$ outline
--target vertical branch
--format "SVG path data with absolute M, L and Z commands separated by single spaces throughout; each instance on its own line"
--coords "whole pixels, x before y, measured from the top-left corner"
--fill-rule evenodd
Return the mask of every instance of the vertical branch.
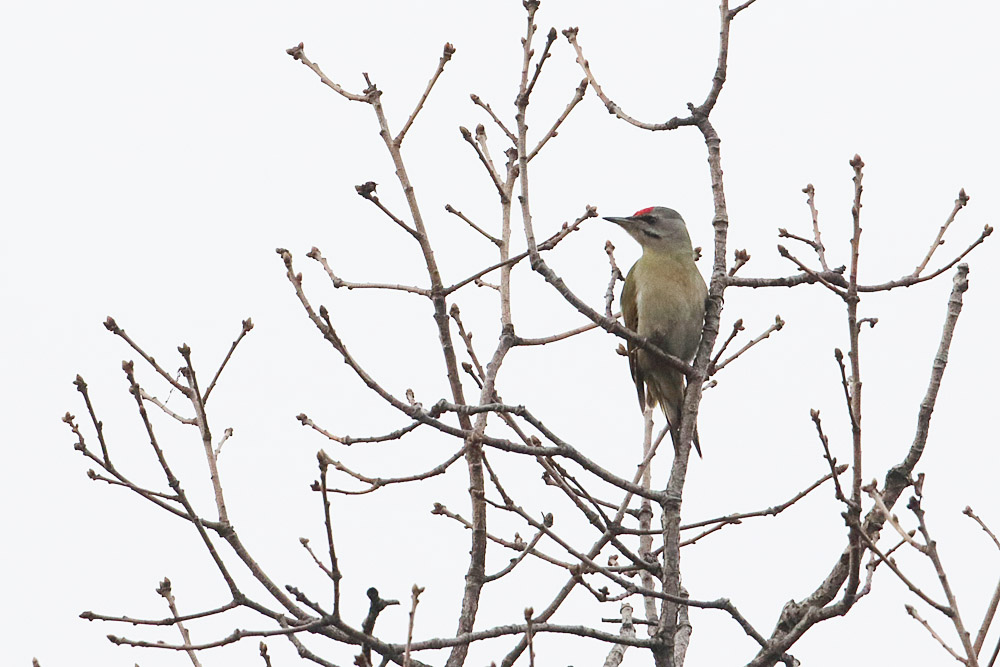
M 627 602 L 622 604 L 621 609 L 621 625 L 619 633 L 624 638 L 634 638 L 636 633 L 632 617 L 633 609 Z M 624 655 L 628 646 L 625 644 L 615 644 L 605 660 L 604 667 L 618 667 L 624 659 Z
M 320 450 L 317 455 L 320 469 L 320 485 L 324 514 L 324 519 L 330 562 L 330 568 L 329 575 L 333 582 L 334 588 L 333 614 L 334 619 L 340 620 L 340 582 L 342 577 L 333 539 L 331 513 L 327 482 L 327 469 L 333 462 L 324 450 Z
M 818 218 L 818 211 L 815 206 L 815 187 L 810 183 L 802 190 L 807 196 L 807 203 L 809 207 L 811 215 L 814 239 L 814 243 L 813 247 L 817 254 L 823 271 L 826 272 L 830 270 L 825 256 L 825 247 L 822 242 Z
M 524 610 L 524 616 L 526 623 L 526 630 L 525 632 L 529 655 L 529 667 L 535 667 L 535 656 L 533 644 L 533 617 L 534 613 L 533 608 L 529 607 Z
M 190 391 L 187 395 L 195 411 L 195 418 L 204 446 L 220 522 L 225 525 L 229 523 L 220 476 L 218 471 L 217 456 L 213 445 L 203 397 L 199 389 L 196 376 L 191 359 L 191 348 L 185 344 L 178 348 L 187 366 L 182 371 L 188 383 Z
M 533 229 L 529 200 L 527 131 L 526 112 L 530 96 L 528 74 L 531 59 L 533 52 L 531 45 L 537 27 L 534 22 L 534 16 L 540 4 L 538 0 L 525 0 L 524 5 L 527 11 L 527 26 L 526 35 L 522 40 L 523 48 L 522 69 L 518 95 L 516 99 L 517 153 L 519 165 L 520 191 L 519 197 L 526 240 L 532 266 L 537 265 L 540 259 Z
M 925 545 L 923 551 L 932 562 L 951 611 L 950 618 L 961 642 L 966 655 L 965 664 L 969 667 L 978 667 L 977 652 L 973 645 L 970 634 L 964 626 L 956 599 L 946 574 L 936 546 L 936 541 L 931 538 L 925 519 L 925 514 L 921 506 L 921 491 L 923 476 L 922 472 L 915 486 L 915 496 L 910 499 L 908 507 L 916 515 L 920 532 L 924 539 Z
M 652 535 L 649 531 L 652 523 L 652 506 L 650 500 L 644 497 L 641 502 L 639 516 L 640 530 L 644 531 L 639 540 L 639 559 L 651 559 L 653 539 Z M 642 486 L 649 491 L 652 487 L 650 467 L 647 462 L 651 459 L 653 424 L 653 408 L 647 404 L 643 411 L 644 428 L 643 447 L 643 462 L 648 464 L 642 468 Z M 658 621 L 656 609 L 656 600 L 651 596 L 645 596 L 643 601 L 646 619 L 649 624 L 647 628 L 650 635 L 654 635 Z M 640 579 L 643 587 L 649 590 L 655 590 L 655 580 L 652 574 L 644 568 L 640 573 Z
M 410 656 L 415 620 L 416 609 L 419 602 L 419 596 L 425 589 L 414 584 L 411 590 L 411 607 L 409 615 L 407 638 L 403 662 L 403 667 L 410 667 Z
M 858 271 L 861 229 L 860 222 L 861 198 L 863 190 L 862 180 L 864 163 L 857 153 L 849 163 L 854 170 L 855 195 L 852 210 L 853 232 L 851 242 L 851 252 L 850 269 L 846 298 L 850 345 L 849 358 L 851 367 L 850 388 L 849 393 L 853 451 L 853 474 L 850 512 L 855 519 L 860 518 L 862 474 L 861 381 L 859 341 L 860 329 L 857 312 L 860 299 L 858 293 Z M 851 597 L 857 590 L 860 583 L 861 542 L 855 520 L 850 520 L 850 567 L 846 594 Z
M 155 591 L 167 601 L 168 607 L 181 635 L 182 639 L 184 645 L 191 646 L 190 634 L 186 627 L 181 621 L 177 608 L 175 599 L 172 593 L 171 583 L 169 579 L 165 577 Z M 190 659 L 194 667 L 202 667 L 195 650 L 187 649 L 186 653 Z
M 953 287 L 948 300 L 948 312 L 937 352 L 933 361 L 931 375 L 925 396 L 920 405 L 918 413 L 917 424 L 914 440 L 906 457 L 902 463 L 892 469 L 887 477 L 887 492 L 892 479 L 907 479 L 924 451 L 929 433 L 930 422 L 943 376 L 948 360 L 948 355 L 958 318 L 963 306 L 963 295 L 969 286 L 968 280 L 969 266 L 964 263 L 958 265 L 953 281 Z M 896 491 L 896 497 L 902 492 L 901 488 Z
M 734 14 L 730 13 L 728 0 L 720 2 L 720 33 L 718 66 L 709 95 L 700 107 L 691 107 L 692 115 L 706 143 L 713 198 L 714 258 L 701 343 L 693 364 L 695 374 L 687 378 L 687 386 L 682 411 L 680 438 L 661 508 L 664 543 L 662 578 L 662 592 L 676 599 L 680 594 L 680 531 L 682 498 L 691 446 L 704 384 L 719 331 L 723 302 L 723 293 L 727 285 L 726 255 L 729 223 L 721 159 L 721 140 L 709 118 L 726 79 L 730 25 Z M 679 604 L 666 598 L 662 605 L 657 635 L 664 641 L 664 650 L 653 650 L 656 667 L 673 666 L 675 638 L 677 631 Z

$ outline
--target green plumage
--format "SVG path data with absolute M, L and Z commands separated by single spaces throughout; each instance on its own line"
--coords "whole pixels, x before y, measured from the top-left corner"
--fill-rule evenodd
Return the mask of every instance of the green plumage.
M 692 361 L 698 349 L 703 325 L 707 292 L 706 284 L 694 261 L 694 254 L 686 228 L 680 216 L 670 209 L 658 207 L 629 218 L 608 218 L 626 229 L 643 246 L 643 255 L 628 272 L 621 298 L 622 313 L 627 327 L 648 339 L 662 350 L 687 362 Z M 649 352 L 628 343 L 629 364 L 641 407 L 659 405 L 671 427 L 671 433 L 676 445 L 679 437 L 680 418 L 685 386 L 685 376 Z

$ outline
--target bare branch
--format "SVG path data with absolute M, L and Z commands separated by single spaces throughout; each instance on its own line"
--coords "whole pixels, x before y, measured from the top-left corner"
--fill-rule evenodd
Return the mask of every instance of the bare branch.
M 164 578 L 160 583 L 156 591 L 160 595 L 166 600 L 171 614 L 180 633 L 184 644 L 191 645 L 190 634 L 179 618 L 175 599 L 172 593 L 170 579 Z M 202 667 L 194 650 L 188 650 L 187 654 L 194 667 Z
M 344 495 L 366 495 L 386 486 L 422 480 L 442 474 L 455 462 L 465 454 L 467 448 L 463 447 L 449 457 L 445 461 L 430 469 L 423 472 L 405 476 L 390 478 L 369 477 L 348 468 L 340 462 L 329 458 L 321 449 L 320 454 L 327 457 L 327 464 L 361 482 L 370 485 L 366 489 L 355 491 L 336 488 L 329 489 L 332 492 Z
M 338 436 L 327 431 L 313 422 L 307 415 L 301 413 L 295 417 L 303 426 L 309 427 L 331 440 L 348 446 L 357 443 L 370 443 L 390 441 L 399 439 L 404 435 L 414 430 L 425 422 L 415 421 L 404 427 L 387 434 L 379 436 L 356 437 L 346 436 Z
M 590 67 L 590 63 L 584 56 L 582 48 L 579 44 L 578 39 L 579 29 L 574 27 L 561 31 L 573 47 L 576 53 L 576 62 L 581 66 L 588 82 L 610 113 L 630 124 L 639 128 L 653 131 L 672 130 L 682 126 L 689 126 L 696 125 L 696 120 L 692 115 L 682 119 L 676 117 L 664 123 L 648 123 L 640 121 L 627 114 L 614 102 L 607 96 L 597 81 Z
M 248 317 L 247 319 L 242 321 L 242 328 L 240 333 L 231 346 L 227 354 L 205 392 L 203 398 L 204 403 L 208 401 L 209 396 L 217 383 L 224 369 L 241 341 L 253 328 L 253 324 L 252 319 Z
M 434 85 L 442 73 L 446 65 L 454 54 L 456 50 L 454 46 L 450 43 L 446 43 L 443 48 L 443 52 L 436 69 L 428 83 L 424 92 L 413 111 L 393 141 L 396 146 L 400 146 L 406 133 L 412 125 L 417 115 L 422 108 L 430 93 Z
M 482 101 L 482 100 L 477 94 L 471 94 L 470 97 L 474 104 L 483 108 L 497 125 L 505 134 L 513 145 L 517 143 L 517 138 L 504 124 L 496 115 L 489 104 Z
M 460 211 L 454 208 L 449 204 L 445 204 L 445 210 L 467 223 L 473 229 L 478 232 L 485 238 L 498 247 L 502 244 L 501 240 L 490 234 L 477 225 Z
M 304 52 L 304 44 L 300 42 L 297 46 L 286 49 L 286 53 L 295 59 L 301 62 L 312 70 L 319 77 L 321 82 L 348 100 L 360 102 L 370 102 L 368 94 L 354 94 L 347 91 L 327 77 L 321 70 L 318 65 L 307 58 Z
M 734 263 L 728 273 L 728 277 L 733 277 L 739 269 L 747 263 L 748 263 L 751 257 L 749 253 L 744 249 L 738 249 L 734 251 Z
M 948 606 L 952 613 L 948 615 L 952 622 L 961 642 L 966 655 L 966 664 L 970 667 L 977 667 L 978 663 L 972 641 L 969 633 L 965 628 L 956 599 L 937 549 L 936 542 L 931 538 L 925 518 L 925 513 L 921 506 L 923 473 L 914 486 L 914 496 L 910 498 L 907 507 L 916 515 L 920 532 L 924 539 L 926 547 L 924 551 L 933 564 L 940 583 L 948 602 Z
M 817 480 L 785 502 L 762 510 L 735 514 L 700 521 L 680 526 L 681 531 L 714 524 L 740 523 L 743 519 L 767 516 L 774 516 L 784 511 L 829 480 L 834 479 L 836 484 L 837 477 L 848 469 L 847 463 L 835 467 L 832 472 Z
M 738 14 L 745 9 L 756 2 L 756 0 L 746 0 L 745 2 L 734 8 L 730 10 L 728 15 L 730 22 Z
M 526 338 L 516 337 L 514 345 L 521 346 L 544 345 L 550 343 L 560 341 L 585 332 L 590 331 L 599 327 L 597 323 L 592 323 L 561 333 L 539 338 Z M 610 314 L 611 318 L 616 320 L 621 317 L 621 311 Z
M 621 625 L 619 633 L 622 637 L 629 638 L 635 638 L 636 633 L 632 616 L 632 609 L 631 605 L 627 603 L 623 603 L 621 607 L 621 617 L 620 621 Z M 617 667 L 623 660 L 628 644 L 615 644 L 605 660 L 604 667 Z
M 926 267 L 937 248 L 944 244 L 944 236 L 948 228 L 955 218 L 960 210 L 967 204 L 970 198 L 962 188 L 959 193 L 958 197 L 955 201 L 953 209 L 944 223 L 939 230 L 935 239 L 932 243 L 928 252 L 920 264 L 918 264 L 911 275 L 916 278 Z
M 710 373 L 714 374 L 736 359 L 751 348 L 769 337 L 771 333 L 781 330 L 785 324 L 780 315 L 776 315 L 775 322 L 771 325 L 761 334 L 746 344 L 739 350 L 731 356 L 719 364 L 710 367 Z
M 614 295 L 614 289 L 617 282 L 625 279 L 621 271 L 615 262 L 614 253 L 615 248 L 609 239 L 605 244 L 605 250 L 609 260 L 611 274 L 609 284 L 605 294 L 605 303 L 606 307 L 605 311 L 606 317 L 612 318 L 612 310 Z
M 573 97 L 559 117 L 556 119 L 551 127 L 538 143 L 529 153 L 527 159 L 529 161 L 535 157 L 549 140 L 557 136 L 558 130 L 565 121 L 576 106 L 584 98 L 588 85 L 588 80 L 584 79 L 576 89 Z
M 839 482 L 838 476 L 835 474 L 838 470 L 836 458 L 833 457 L 830 450 L 828 437 L 824 434 L 819 410 L 811 409 L 810 416 L 816 427 L 819 438 L 824 450 L 824 459 L 828 462 L 834 482 L 836 498 L 846 504 L 850 504 Z M 843 468 L 846 469 L 846 463 Z
M 790 260 L 802 271 L 814 280 L 830 290 L 842 299 L 846 299 L 845 292 L 830 282 L 821 274 L 814 271 L 808 267 L 800 260 L 793 255 L 783 245 L 778 245 L 777 249 L 780 255 Z
M 743 319 L 739 317 L 733 324 L 732 331 L 714 356 L 710 364 L 710 368 L 715 367 L 718 361 L 729 345 L 741 331 L 745 330 L 743 323 Z
M 349 290 L 358 289 L 380 289 L 402 291 L 420 295 L 427 297 L 431 296 L 430 290 L 413 286 L 396 284 L 378 283 L 361 283 L 346 281 L 340 278 L 334 274 L 329 264 L 318 248 L 313 247 L 306 256 L 319 262 L 322 266 L 333 284 L 334 288 L 339 288 L 343 287 Z
M 397 225 L 418 241 L 422 240 L 423 234 L 409 225 L 400 218 L 394 214 L 383 204 L 375 193 L 377 185 L 374 181 L 369 181 L 355 187 L 357 193 L 363 198 L 371 202 Z
M 923 619 L 912 605 L 906 604 L 905 608 L 908 614 L 922 625 L 928 632 L 953 658 L 962 663 L 968 665 L 968 662 L 947 645 L 947 644 L 933 629 L 926 620 Z
M 973 645 L 974 651 L 977 657 L 980 653 L 990 626 L 996 614 L 998 606 L 1000 603 L 1000 582 L 998 582 L 986 611 L 975 641 Z M 973 511 L 968 505 L 962 513 L 968 516 L 978 523 L 983 530 L 990 536 L 996 546 L 1000 549 L 1000 542 L 995 535 L 983 521 Z
M 814 186 L 810 183 L 802 190 L 807 196 L 807 203 L 809 207 L 811 215 L 814 240 L 813 245 L 816 252 L 822 268 L 824 272 L 830 271 L 825 255 L 825 248 L 822 242 L 818 219 L 818 211 L 815 206 L 815 191 Z
M 403 667 L 410 667 L 410 657 L 415 619 L 416 610 L 419 600 L 419 596 L 425 589 L 414 584 L 411 590 L 411 608 L 409 614 L 409 619 L 405 652 L 404 651 Z
M 490 176 L 493 183 L 502 202 L 507 200 L 508 196 L 506 190 L 498 172 L 484 149 L 485 144 L 481 145 L 475 141 L 471 132 L 468 128 L 461 126 L 459 129 L 463 138 L 474 150 Z
M 141 394 L 142 398 L 156 405 L 159 409 L 172 418 L 181 423 L 187 425 L 196 425 L 197 423 L 196 419 L 188 417 L 184 417 L 176 413 L 170 409 L 162 402 L 159 399 L 142 389 Z

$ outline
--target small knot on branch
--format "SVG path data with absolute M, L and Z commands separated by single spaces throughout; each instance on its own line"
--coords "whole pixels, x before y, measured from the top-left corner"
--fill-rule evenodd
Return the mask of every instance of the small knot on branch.
M 372 200 L 378 184 L 372 181 L 368 181 L 360 185 L 355 186 L 357 193 L 365 199 Z
M 442 58 L 445 61 L 449 61 L 456 51 L 454 45 L 449 42 L 444 44 Z
M 292 57 L 296 60 L 301 60 L 304 54 L 304 43 L 300 42 L 299 44 L 290 48 L 286 49 L 286 53 Z
M 334 464 L 334 462 L 326 453 L 323 449 L 322 449 L 317 452 L 317 458 L 321 471 L 325 471 L 329 466 Z

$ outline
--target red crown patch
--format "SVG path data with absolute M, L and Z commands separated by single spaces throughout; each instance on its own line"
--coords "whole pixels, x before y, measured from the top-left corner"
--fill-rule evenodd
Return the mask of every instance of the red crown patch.
M 638 217 L 646 215 L 650 213 L 653 209 L 653 207 L 649 207 L 641 209 L 635 212 L 632 217 Z

